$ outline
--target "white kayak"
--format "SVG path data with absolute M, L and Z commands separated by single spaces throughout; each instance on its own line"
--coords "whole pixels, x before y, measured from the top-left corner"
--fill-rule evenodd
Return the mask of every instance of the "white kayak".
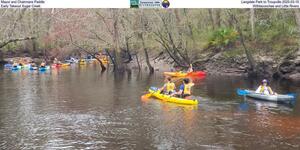
M 295 97 L 292 95 L 284 95 L 280 94 L 274 95 L 267 95 L 259 93 L 254 92 L 256 91 L 248 90 L 244 90 L 247 92 L 246 96 L 251 98 L 263 100 L 277 102 L 285 102 L 293 100 Z

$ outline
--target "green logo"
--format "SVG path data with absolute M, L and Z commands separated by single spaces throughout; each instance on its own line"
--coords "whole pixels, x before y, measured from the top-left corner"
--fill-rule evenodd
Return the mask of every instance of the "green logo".
M 139 0 L 130 0 L 130 8 L 139 8 Z

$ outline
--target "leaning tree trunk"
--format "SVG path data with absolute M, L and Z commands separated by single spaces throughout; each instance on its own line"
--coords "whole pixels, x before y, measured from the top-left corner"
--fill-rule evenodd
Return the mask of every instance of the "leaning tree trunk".
M 146 62 L 147 65 L 149 69 L 149 73 L 151 74 L 154 73 L 154 69 L 151 64 L 149 58 L 148 50 L 147 49 L 145 45 L 144 34 L 145 29 L 146 31 L 147 22 L 148 24 L 147 20 L 144 19 L 146 19 L 144 13 L 143 15 L 143 11 L 141 11 L 140 16 L 139 15 L 141 22 L 141 27 L 142 31 L 139 33 L 138 34 L 140 35 L 138 35 L 142 42 L 142 46 L 145 54 Z
M 257 74 L 256 68 L 256 64 L 251 52 L 250 52 L 249 48 L 248 50 L 245 44 L 244 37 L 242 31 L 242 30 L 238 21 L 236 17 L 233 13 L 230 12 L 230 14 L 235 22 L 236 23 L 236 27 L 238 31 L 240 37 L 240 41 L 243 47 L 246 54 L 247 59 L 249 63 L 250 69 L 248 73 L 251 76 L 256 76 Z
M 30 40 L 37 39 L 34 37 L 26 37 L 24 38 L 10 39 L 6 41 L 2 42 L 0 42 L 0 48 L 2 48 L 10 43 L 21 41 Z
M 151 64 L 149 58 L 149 56 L 147 48 L 145 47 L 145 43 L 144 38 L 142 33 L 139 34 L 141 35 L 139 35 L 142 42 L 142 46 L 145 54 L 146 62 L 147 65 L 149 69 L 150 73 L 150 74 L 154 73 L 154 69 Z

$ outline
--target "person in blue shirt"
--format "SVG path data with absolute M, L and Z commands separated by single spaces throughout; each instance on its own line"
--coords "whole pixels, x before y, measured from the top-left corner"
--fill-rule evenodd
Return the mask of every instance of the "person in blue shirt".
M 191 82 L 190 79 L 186 78 L 184 79 L 183 80 L 183 84 L 180 85 L 179 90 L 177 93 L 177 95 L 178 95 L 182 98 L 186 99 L 190 99 L 190 97 L 192 93 L 192 92 L 191 90 L 194 85 L 195 84 Z

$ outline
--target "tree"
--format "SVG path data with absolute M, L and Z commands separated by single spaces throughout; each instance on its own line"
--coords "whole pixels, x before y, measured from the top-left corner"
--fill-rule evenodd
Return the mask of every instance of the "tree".
M 144 39 L 147 30 L 148 22 L 146 17 L 143 12 L 143 10 L 141 10 L 139 15 L 140 23 L 140 29 L 141 29 L 138 34 L 138 36 L 142 43 L 142 48 L 144 51 L 145 56 L 146 60 L 146 63 L 149 69 L 150 74 L 154 73 L 154 69 L 151 64 L 149 58 L 148 50 L 147 49 L 145 43 L 145 37 Z

